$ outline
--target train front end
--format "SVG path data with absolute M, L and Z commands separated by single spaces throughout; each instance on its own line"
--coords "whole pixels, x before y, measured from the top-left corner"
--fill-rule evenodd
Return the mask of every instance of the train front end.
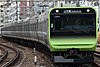
M 96 49 L 97 39 L 97 30 L 98 32 L 97 23 L 96 11 L 92 8 L 79 8 L 81 7 L 69 8 L 62 7 L 60 8 L 55 8 L 51 9 L 49 13 L 49 17 L 47 18 L 49 18 L 48 22 L 49 20 L 48 26 L 49 32 L 48 30 L 49 35 L 49 39 L 50 49 L 54 56 L 54 62 L 57 63 L 80 63 L 78 62 L 82 63 L 93 62 L 94 58 L 93 60 L 93 53 Z

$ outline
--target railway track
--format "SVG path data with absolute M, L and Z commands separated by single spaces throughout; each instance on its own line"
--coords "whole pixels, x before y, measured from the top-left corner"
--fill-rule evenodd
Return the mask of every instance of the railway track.
M 97 48 L 94 54 L 94 61 L 95 63 L 94 64 L 98 66 L 96 67 L 100 67 L 100 47 L 97 47 Z
M 48 57 L 50 54 L 47 52 L 47 50 L 46 51 L 41 50 L 41 48 L 43 48 L 43 47 L 38 48 L 38 45 L 35 51 L 33 50 L 33 48 L 26 47 L 21 45 L 22 44 L 14 43 L 14 42 L 7 41 L 7 40 L 1 39 L 2 40 L 2 43 L 7 43 L 8 45 L 19 50 L 21 53 L 20 53 L 20 57 L 22 55 L 22 58 L 20 60 L 18 60 L 18 63 L 14 64 L 12 67 L 54 67 L 53 64 L 50 62 L 50 60 L 49 60 L 50 58 L 48 58 Z M 37 59 L 36 59 L 36 62 L 35 62 L 35 55 Z M 34 43 L 33 43 L 34 44 Z M 6 44 L 5 44 L 6 45 Z M 38 48 L 38 49 L 37 48 Z
M 18 67 L 24 67 L 28 65 L 28 66 L 30 67 L 30 66 L 34 66 L 34 56 L 37 56 L 37 63 L 36 66 L 41 66 L 41 67 L 43 66 L 43 67 L 47 67 L 48 66 L 48 67 L 55 67 L 55 65 L 54 64 L 52 64 L 52 62 L 50 62 L 50 60 L 49 61 L 50 63 L 49 63 L 49 65 L 48 65 L 48 62 L 45 62 L 45 61 L 48 61 L 48 59 L 51 59 L 49 57 L 50 56 L 50 53 L 48 54 L 48 51 L 46 50 L 45 51 L 42 51 L 42 49 L 41 48 L 43 48 L 43 47 L 40 47 L 39 49 L 37 45 L 36 48 L 37 49 L 35 53 L 33 53 L 33 55 L 31 55 L 31 58 L 33 62 L 32 63 L 31 62 L 29 63 L 29 61 L 28 60 L 31 60 L 29 59 L 30 56 L 29 57 L 27 57 L 30 54 L 26 55 L 25 59 L 23 60 L 23 62 L 21 62 L 21 64 L 17 65 Z M 82 67 L 100 67 L 100 61 L 99 60 L 100 60 L 100 52 L 99 53 L 100 49 L 97 49 L 97 51 L 94 53 L 95 56 L 94 56 L 95 57 L 95 60 L 92 66 L 82 66 Z M 24 47 L 21 47 L 21 46 L 17 46 L 18 44 L 15 45 L 15 44 L 10 42 L 9 43 L 7 41 L 3 41 L 3 43 L 8 43 L 11 47 L 14 47 L 14 48 L 20 49 L 20 50 L 29 50 L 27 48 L 26 49 Z M 66 65 L 65 67 L 73 67 L 73 66 L 68 66 Z M 11 65 L 14 64 L 12 63 L 8 66 L 11 67 Z M 60 66 L 59 64 L 58 67 L 60 66 L 60 67 L 64 67 L 64 66 Z M 1 66 L 1 62 L 0 62 L 0 66 Z M 2 66 L 2 67 L 6 67 L 6 66 Z M 16 60 L 14 61 L 15 64 Z M 12 67 L 15 67 L 15 66 L 12 66 Z M 25 61 L 27 61 L 26 63 Z M 76 67 L 78 67 L 77 65 Z M 79 67 L 81 67 L 80 65 Z M 43 57 L 42 54 L 43 54 Z M 12 52 L 10 51 L 10 52 Z M 39 51 L 41 51 L 39 52 Z M 42 52 L 40 53 L 40 52 Z M 41 58 L 43 58 L 41 59 Z M 44 59 L 46 59 L 44 60 Z M 25 64 L 27 64 L 25 65 Z M 10 43 L 11 43 L 11 44 Z M 98 47 L 99 48 L 99 47 Z M 38 49 L 37 48 L 38 48 Z M 9 49 L 8 49 L 9 50 Z M 32 51 L 32 50 L 31 50 Z M 26 51 L 25 52 L 26 52 Z M 29 51 L 28 51 L 29 52 Z M 26 53 L 25 53 L 26 54 Z M 14 55 L 14 54 L 13 55 Z M 40 55 L 41 55 L 41 56 Z M 6 58 L 5 58 L 6 59 Z M 28 65 L 29 64 L 29 65 Z M 71 64 L 72 65 L 72 64 Z M 29 66 L 30 65 L 30 66 Z M 75 67 L 75 66 L 74 67 Z
M 83 64 L 83 65 L 76 64 L 74 65 L 74 64 L 68 64 L 67 66 L 66 64 L 64 65 L 64 64 L 61 64 L 55 67 L 100 67 L 100 46 L 97 47 L 96 51 L 95 51 L 95 53 L 94 53 L 94 63 L 92 64 L 91 63 L 89 64 L 87 63 L 87 64 Z M 65 65 L 66 65 L 66 66 Z
M 0 47 L 0 61 L 1 63 L 3 59 L 5 59 L 8 53 L 9 52 L 2 47 Z
M 0 44 L 0 48 L 1 46 L 5 51 L 5 52 L 1 58 L 0 59 L 1 59 L 0 66 L 3 67 L 9 67 L 13 66 L 16 62 L 20 55 L 19 51 L 11 47 L 7 46 L 3 44 Z

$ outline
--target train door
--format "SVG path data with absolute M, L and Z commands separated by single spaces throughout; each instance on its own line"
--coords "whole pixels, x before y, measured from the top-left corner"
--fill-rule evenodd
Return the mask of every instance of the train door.
M 36 38 L 38 41 L 39 36 L 38 38 L 38 30 L 39 26 L 38 28 L 39 24 L 38 19 L 37 17 L 36 26 Z
M 42 24 L 41 35 L 42 33 L 42 41 L 44 41 L 44 26 L 45 20 Z
M 30 29 L 31 33 L 30 34 L 30 38 L 34 38 L 34 24 L 30 24 Z
M 35 33 L 34 31 L 35 35 L 35 39 L 38 40 L 38 25 L 36 21 L 35 26 Z

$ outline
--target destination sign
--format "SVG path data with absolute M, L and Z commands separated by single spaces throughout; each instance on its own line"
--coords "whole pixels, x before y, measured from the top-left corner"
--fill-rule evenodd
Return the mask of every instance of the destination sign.
M 64 14 L 69 13 L 95 13 L 95 10 L 91 8 L 56 8 L 52 10 L 51 13 L 52 14 L 57 14 L 66 13 Z
M 80 10 L 64 10 L 63 13 L 82 13 L 82 11 Z

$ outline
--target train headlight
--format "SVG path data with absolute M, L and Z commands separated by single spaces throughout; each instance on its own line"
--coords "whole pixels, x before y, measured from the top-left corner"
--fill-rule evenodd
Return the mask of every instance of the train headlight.
M 71 10 L 68 11 L 71 12 Z
M 53 24 L 51 24 L 51 28 L 53 28 Z
M 58 11 L 60 10 L 56 10 L 56 13 L 60 12 Z
M 90 9 L 87 9 L 87 12 L 90 12 Z

